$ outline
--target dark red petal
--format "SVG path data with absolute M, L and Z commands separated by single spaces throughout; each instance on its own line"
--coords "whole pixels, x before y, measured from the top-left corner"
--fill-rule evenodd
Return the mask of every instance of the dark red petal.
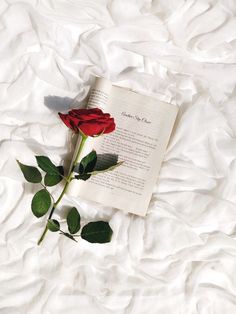
M 103 111 L 99 108 L 89 108 L 91 109 L 86 109 L 86 112 L 89 114 L 103 114 Z
M 90 136 L 98 135 L 104 131 L 105 127 L 105 125 L 103 123 L 101 124 L 94 122 L 96 123 L 92 123 L 88 122 L 89 123 L 84 122 L 79 125 L 79 128 L 85 135 Z
M 75 117 L 69 116 L 68 118 L 71 122 L 72 120 L 74 124 L 77 125 L 81 122 L 81 120 Z
M 110 122 L 105 129 L 103 133 L 106 134 L 113 132 L 115 130 L 116 124 L 114 123 L 114 119 L 112 118 L 108 120 L 110 120 Z
M 70 115 L 69 113 L 70 117 L 72 117 L 76 118 L 82 121 L 89 121 L 95 119 L 99 119 L 99 116 L 94 114 L 92 115 L 93 114 L 89 115 L 85 114 L 86 115 L 80 114 L 71 113 Z
M 90 109 L 71 109 L 73 110 L 69 111 L 69 115 L 76 116 L 102 116 L 103 114 L 102 110 L 97 108 L 94 108 Z
M 72 130 L 76 133 L 78 133 L 79 132 L 78 123 L 75 123 L 70 117 L 70 125 Z
M 59 115 L 62 120 L 66 125 L 68 127 L 74 131 L 78 132 L 80 128 L 83 133 L 89 136 L 99 135 L 101 133 L 109 133 L 115 130 L 115 126 L 114 119 L 110 117 L 110 113 L 103 113 L 101 109 L 95 108 L 90 109 L 73 109 L 67 114 L 63 114 L 59 113 Z
M 70 113 L 67 113 L 71 116 L 75 117 L 81 120 L 88 121 L 94 119 L 106 119 L 110 118 L 110 114 L 108 113 L 103 113 L 102 110 L 101 110 L 97 108 L 92 108 L 94 109 L 74 109 L 68 112 Z
M 69 115 L 67 114 L 58 113 L 59 115 L 59 116 L 66 126 L 71 129 L 75 132 L 77 133 L 79 131 L 77 125 L 77 121 L 73 121 Z
M 66 114 L 58 113 L 59 116 L 66 126 L 70 128 L 70 123 L 68 114 Z

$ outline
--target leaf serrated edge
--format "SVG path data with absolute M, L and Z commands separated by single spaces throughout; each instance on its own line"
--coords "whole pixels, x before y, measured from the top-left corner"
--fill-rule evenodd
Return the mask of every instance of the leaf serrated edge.
M 55 164 L 54 166 L 54 164 L 48 156 L 38 155 L 35 156 L 35 157 L 38 165 L 41 169 L 47 173 L 51 174 L 52 175 L 61 175 L 59 170 Z M 42 168 L 41 167 L 39 164 L 38 157 L 41 157 L 48 158 L 49 162 L 49 166 L 47 163 L 47 166 L 53 170 L 53 173 L 51 173 L 47 171 Z M 56 168 L 57 170 L 54 169 Z

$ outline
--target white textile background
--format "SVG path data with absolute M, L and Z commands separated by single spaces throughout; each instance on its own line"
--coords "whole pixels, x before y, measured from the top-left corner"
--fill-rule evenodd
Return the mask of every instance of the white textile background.
M 57 0 L 0 0 L 0 204 L 0 314 L 7 314 L 178 314 L 236 314 L 236 88 L 236 0 Z M 142 218 L 80 200 L 66 198 L 58 215 L 62 216 L 67 204 L 76 206 L 85 220 L 105 219 L 110 221 L 115 234 L 112 242 L 105 245 L 94 245 L 81 240 L 78 244 L 53 234 L 49 234 L 41 247 L 37 247 L 36 242 L 45 223 L 44 219 L 37 220 L 30 212 L 31 196 L 40 188 L 25 182 L 15 162 L 16 158 L 27 164 L 35 164 L 34 155 L 46 154 L 56 163 L 70 160 L 71 154 L 70 139 L 67 128 L 58 120 L 57 112 L 66 110 L 73 106 L 71 101 L 76 95 L 80 102 L 85 98 L 94 75 L 103 76 L 110 79 L 115 83 L 162 99 L 176 102 L 180 107 L 179 116 L 151 202 L 147 217 Z M 62 187 L 52 189 L 57 195 Z

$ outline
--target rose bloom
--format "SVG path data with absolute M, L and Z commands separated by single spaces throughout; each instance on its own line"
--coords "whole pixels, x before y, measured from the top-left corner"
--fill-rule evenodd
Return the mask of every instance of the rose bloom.
M 58 113 L 61 119 L 65 125 L 71 129 L 76 133 L 79 133 L 80 129 L 86 136 L 95 136 L 101 134 L 105 134 L 110 133 L 115 130 L 114 118 L 111 118 L 110 113 L 103 113 L 102 109 L 95 108 L 93 109 L 73 109 L 66 114 Z

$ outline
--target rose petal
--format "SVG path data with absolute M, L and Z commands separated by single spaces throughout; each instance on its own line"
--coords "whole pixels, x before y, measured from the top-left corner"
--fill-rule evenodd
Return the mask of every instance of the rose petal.
M 58 113 L 60 117 L 64 124 L 78 134 L 80 129 L 85 135 L 89 136 L 93 136 L 98 135 L 102 133 L 106 134 L 114 131 L 115 127 L 114 119 L 110 117 L 110 113 L 103 113 L 101 109 L 97 108 L 90 109 L 73 109 L 67 114 Z
M 67 127 L 71 128 L 69 116 L 70 115 L 66 114 L 58 113 L 59 116 L 63 122 Z
M 115 130 L 116 124 L 115 125 L 114 120 L 112 117 L 109 122 L 110 122 L 107 126 L 104 132 L 102 133 L 107 134 L 113 132 Z
M 95 121 L 93 123 L 89 122 L 84 122 L 79 125 L 79 129 L 86 135 L 88 136 L 92 136 L 101 134 L 104 130 L 106 126 L 104 123 L 101 124 Z
M 70 111 L 69 110 L 69 115 L 77 118 L 81 120 L 85 120 L 85 121 L 94 119 L 99 118 L 104 116 L 103 111 L 97 108 L 92 108 L 94 109 L 74 109 Z

